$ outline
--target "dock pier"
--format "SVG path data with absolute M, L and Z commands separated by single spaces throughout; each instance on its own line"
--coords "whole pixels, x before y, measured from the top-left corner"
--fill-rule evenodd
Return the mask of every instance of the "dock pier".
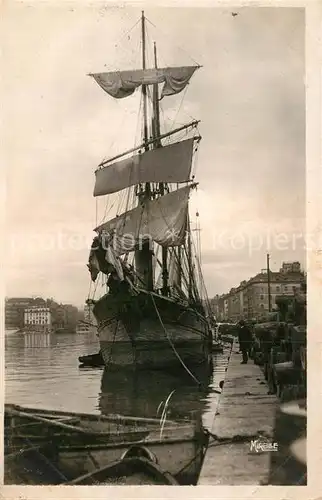
M 262 452 L 258 447 L 265 439 L 273 445 L 276 412 L 278 407 L 278 401 L 277 396 L 268 394 L 268 386 L 261 368 L 250 359 L 247 364 L 241 364 L 241 355 L 238 351 L 238 345 L 236 341 L 233 346 L 224 383 L 223 392 L 220 397 L 217 411 L 213 418 L 210 440 L 201 471 L 198 485 L 227 485 L 268 484 L 270 472 L 270 454 L 276 452 Z
M 300 397 L 280 400 L 277 395 L 270 392 L 263 370 L 250 359 L 247 364 L 241 364 L 242 357 L 238 350 L 238 344 L 235 340 L 232 347 L 222 393 L 219 400 L 217 410 L 213 416 L 209 442 L 199 477 L 198 485 L 307 485 L 306 432 L 307 415 L 306 410 L 306 398 Z

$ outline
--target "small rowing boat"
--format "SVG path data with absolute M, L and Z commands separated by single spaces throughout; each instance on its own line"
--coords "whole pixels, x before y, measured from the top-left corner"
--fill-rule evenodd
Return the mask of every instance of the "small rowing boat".
M 100 485 L 104 484 L 125 485 L 180 485 L 169 472 L 165 472 L 154 462 L 147 458 L 138 456 L 136 457 L 124 458 L 98 470 L 80 477 L 75 480 L 68 483 L 70 485 Z
M 150 453 L 143 447 L 138 447 L 134 451 L 118 460 L 103 467 L 69 481 L 65 475 L 52 462 L 46 454 L 45 449 L 31 447 L 5 456 L 5 480 L 6 484 L 40 485 L 101 485 L 105 484 L 124 485 L 177 485 L 179 484 L 171 474 L 162 470 L 160 466 L 155 462 L 154 456 L 151 461 Z
M 101 352 L 99 351 L 98 353 L 82 356 L 79 357 L 80 366 L 83 367 L 100 367 L 104 366 L 104 361 Z
M 173 476 L 179 484 L 196 484 L 208 439 L 199 419 L 190 422 L 116 415 L 103 416 L 99 415 L 25 408 L 14 405 L 5 405 L 5 453 L 7 458 L 22 450 L 41 450 L 42 455 L 69 481 L 96 471 L 127 457 L 134 450 L 145 448 L 144 457 L 149 456 L 150 461 Z

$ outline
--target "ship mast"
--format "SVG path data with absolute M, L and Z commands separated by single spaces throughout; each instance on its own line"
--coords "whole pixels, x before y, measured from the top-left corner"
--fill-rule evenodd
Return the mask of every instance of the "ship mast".
M 141 279 L 148 290 L 153 290 L 153 272 L 152 257 L 151 242 L 148 238 L 148 241 L 140 242 L 139 243 L 140 248 L 135 251 L 135 257 L 136 269 Z M 143 142 L 145 151 L 149 150 L 148 124 L 147 107 L 147 85 L 142 83 L 143 111 Z M 144 71 L 146 68 L 146 44 L 145 21 L 144 11 L 142 11 L 141 22 L 142 44 L 142 67 Z M 151 198 L 151 190 L 150 183 L 145 183 L 145 187 L 143 191 L 139 188 L 139 199 L 144 203 Z
M 143 106 L 143 118 L 144 134 L 144 138 L 145 150 L 147 151 L 149 148 L 147 143 L 148 141 L 148 130 L 147 107 L 147 85 L 143 84 L 142 86 Z M 144 11 L 142 11 L 141 21 L 142 41 L 142 67 L 144 71 L 146 68 L 146 50 L 145 45 L 146 47 L 145 26 L 145 20 Z
M 159 95 L 158 83 L 156 83 L 153 87 L 153 138 L 156 139 L 161 136 L 160 125 Z M 168 251 L 166 247 L 162 247 L 162 293 L 165 297 L 169 294 L 168 281 L 168 268 L 167 270 Z M 161 196 L 165 194 L 165 183 L 161 182 L 159 185 L 159 191 Z M 154 65 L 157 70 L 157 53 L 156 44 L 154 41 Z M 155 141 L 154 148 L 158 148 L 163 146 L 160 139 Z
M 160 127 L 160 121 L 159 98 L 159 92 L 158 83 L 153 86 L 153 112 L 154 117 L 153 138 L 155 142 L 153 143 L 158 147 L 162 147 L 161 139 L 160 138 L 161 134 Z M 156 70 L 157 68 L 157 55 L 156 42 L 154 42 L 154 64 Z M 163 188 L 165 184 L 161 183 L 160 182 L 160 188 L 162 184 Z

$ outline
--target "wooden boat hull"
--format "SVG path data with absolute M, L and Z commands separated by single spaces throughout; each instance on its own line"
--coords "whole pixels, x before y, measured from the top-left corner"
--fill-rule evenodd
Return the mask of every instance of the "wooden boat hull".
M 178 439 L 174 438 L 165 441 L 161 440 L 152 442 L 146 442 L 143 440 L 140 444 L 144 445 L 156 458 L 156 462 L 161 468 L 169 473 L 182 485 L 196 484 L 198 479 L 205 451 L 205 443 L 202 445 L 192 440 Z M 62 447 L 55 453 L 51 457 L 51 461 L 70 478 L 77 477 L 92 472 L 97 469 L 120 459 L 124 453 L 129 450 L 133 443 L 118 443 L 109 445 L 90 445 L 83 447 Z
M 63 484 L 68 480 L 60 470 L 59 471 L 56 467 L 46 455 L 45 451 L 36 447 L 30 447 L 27 449 L 23 449 L 9 454 L 5 454 L 4 459 L 4 484 L 9 485 L 58 485 Z
M 93 311 L 98 323 L 98 334 L 102 355 L 106 367 L 128 367 L 148 369 L 166 369 L 170 367 L 183 366 L 181 362 L 190 367 L 210 362 L 211 334 L 206 318 L 194 310 L 158 295 L 153 296 L 154 304 L 149 294 L 144 293 L 137 296 L 123 296 L 121 303 L 119 298 L 107 294 L 95 304 Z M 162 324 L 156 310 L 156 306 L 160 315 Z
M 156 419 L 114 416 L 103 416 L 80 414 L 65 412 L 52 412 L 48 410 L 18 409 L 12 405 L 7 405 L 5 416 L 5 453 L 15 452 L 26 447 L 40 447 L 46 451 L 45 455 L 56 470 L 62 471 L 67 481 L 94 471 L 122 459 L 135 446 L 144 446 L 150 455 L 154 457 L 157 465 L 172 475 L 181 484 L 196 484 L 203 459 L 206 444 L 208 439 L 199 422 L 179 423 L 168 421 L 161 428 L 160 421 Z
M 46 451 L 46 456 L 55 470 L 62 471 L 66 479 L 70 481 L 77 477 L 91 473 L 97 469 L 120 460 L 123 454 L 129 450 L 133 443 L 128 442 L 126 443 L 115 443 L 108 445 L 101 444 L 97 445 L 92 445 L 56 446 L 48 446 L 42 445 Z M 202 464 L 205 451 L 205 447 L 195 442 L 177 439 L 172 440 L 149 442 L 139 442 L 146 447 L 152 455 L 156 456 L 156 462 L 159 467 L 173 476 L 180 485 L 195 485 L 198 479 Z M 16 470 L 26 469 L 30 469 L 25 462 L 18 467 L 13 468 L 12 462 L 5 461 L 5 484 L 16 484 L 19 477 Z M 46 479 L 47 484 L 59 484 L 55 478 L 57 474 L 49 476 L 53 479 Z M 20 481 L 26 481 L 26 474 L 23 475 Z M 42 484 L 41 480 L 35 484 Z
M 14 411 L 21 412 L 19 416 L 21 418 L 29 418 L 40 417 L 49 418 L 55 421 L 66 419 L 78 420 L 85 428 L 89 428 L 95 431 L 109 431 L 111 425 L 123 426 L 130 427 L 145 426 L 158 428 L 160 425 L 160 421 L 158 418 L 148 417 L 141 417 L 125 415 L 121 415 L 117 413 L 112 413 L 104 415 L 88 413 L 77 412 L 57 410 L 27 407 L 23 407 L 15 404 L 5 404 L 5 418 L 11 418 Z M 167 420 L 167 424 L 172 425 L 178 425 L 182 424 L 182 421 Z
M 75 480 L 67 484 L 72 485 L 98 485 L 102 484 L 133 485 L 176 485 L 180 484 L 167 472 L 164 472 L 157 464 L 145 457 L 129 457 L 115 462 L 98 470 L 80 477 Z
M 14 405 L 6 405 L 4 422 L 5 426 L 5 450 L 22 447 L 27 443 L 31 442 L 35 446 L 42 446 L 52 442 L 59 446 L 83 446 L 91 444 L 97 445 L 101 444 L 127 442 L 132 443 L 148 438 L 155 439 L 160 433 L 160 421 L 156 419 L 128 417 L 117 415 L 104 416 L 69 412 L 62 412 L 21 407 Z M 173 428 L 187 429 L 193 434 L 193 425 L 183 424 L 167 421 L 165 428 L 165 434 Z
M 52 461 L 50 455 L 46 456 L 46 449 L 29 449 L 5 457 L 5 484 L 18 485 L 100 485 L 104 484 L 125 485 L 180 485 L 168 472 L 163 470 L 155 461 L 148 451 L 143 448 L 137 450 L 133 456 L 125 456 L 118 460 L 86 474 L 75 478 L 71 481 L 67 479 L 66 475 L 57 468 Z

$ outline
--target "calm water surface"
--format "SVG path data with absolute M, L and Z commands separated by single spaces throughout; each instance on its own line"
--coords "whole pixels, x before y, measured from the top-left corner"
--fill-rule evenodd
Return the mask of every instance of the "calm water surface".
M 211 426 L 218 401 L 218 394 L 214 391 L 219 389 L 219 383 L 224 377 L 227 363 L 228 351 L 221 355 L 214 356 L 214 373 L 194 373 L 203 384 L 203 388 L 199 389 L 191 377 L 183 373 L 180 377 L 176 374 L 158 371 L 146 371 L 137 373 L 121 370 L 114 373 L 103 369 L 85 369 L 79 367 L 78 356 L 98 352 L 99 347 L 95 333 L 73 334 L 53 334 L 49 336 L 17 333 L 7 331 L 5 337 L 5 402 L 31 407 L 103 414 L 114 413 L 139 416 L 156 417 L 159 404 L 167 399 L 168 395 L 175 390 L 168 404 L 172 417 L 189 417 L 193 411 L 200 411 L 203 416 L 204 423 L 207 427 Z

